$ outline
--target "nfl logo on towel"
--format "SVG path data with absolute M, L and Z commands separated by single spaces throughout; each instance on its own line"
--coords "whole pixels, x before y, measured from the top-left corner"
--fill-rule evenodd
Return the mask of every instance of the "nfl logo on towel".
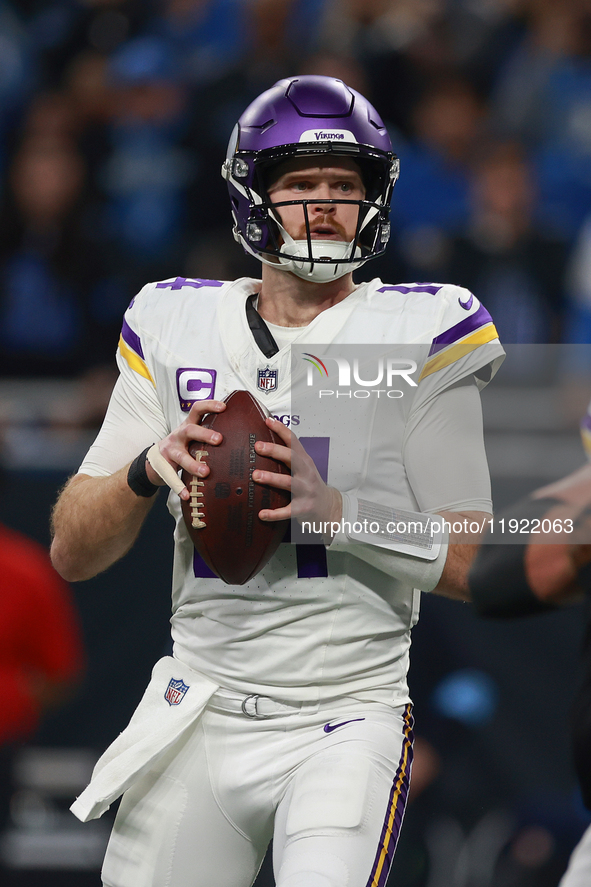
M 264 392 L 270 392 L 277 389 L 277 379 L 278 371 L 267 367 L 266 368 L 258 370 L 258 389 Z
M 165 700 L 171 705 L 177 705 L 181 702 L 189 688 L 182 680 L 171 679 L 164 695 Z

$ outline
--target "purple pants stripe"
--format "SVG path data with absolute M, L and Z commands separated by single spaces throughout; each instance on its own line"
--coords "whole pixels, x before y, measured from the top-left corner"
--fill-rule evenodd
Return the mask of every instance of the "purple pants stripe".
M 413 753 L 413 724 L 412 707 L 409 703 L 406 707 L 404 718 L 404 736 L 401 757 L 389 798 L 386 815 L 375 860 L 366 887 L 385 887 L 389 872 L 393 859 L 405 810 L 408 794 Z

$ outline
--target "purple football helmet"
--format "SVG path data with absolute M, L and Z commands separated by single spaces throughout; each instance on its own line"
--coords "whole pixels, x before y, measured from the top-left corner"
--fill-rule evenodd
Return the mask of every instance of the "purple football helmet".
M 291 271 L 301 278 L 322 282 L 339 278 L 385 251 L 390 232 L 389 217 L 391 193 L 399 173 L 399 160 L 393 155 L 390 139 L 382 120 L 371 104 L 361 95 L 338 79 L 322 76 L 308 75 L 283 79 L 259 96 L 242 114 L 231 136 L 222 173 L 228 184 L 234 222 L 234 236 L 247 252 L 273 267 Z M 272 168 L 291 158 L 326 154 L 353 159 L 360 169 L 366 191 L 364 200 L 302 200 L 285 202 L 302 204 L 307 232 L 306 240 L 294 240 L 283 227 L 275 205 L 269 199 L 267 188 L 273 177 Z M 359 207 L 357 230 L 351 243 L 310 238 L 308 204 L 356 203 Z

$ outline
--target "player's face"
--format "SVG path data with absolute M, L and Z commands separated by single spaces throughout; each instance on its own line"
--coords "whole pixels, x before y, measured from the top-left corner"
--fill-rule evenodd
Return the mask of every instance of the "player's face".
M 311 239 L 332 240 L 350 242 L 355 236 L 359 210 L 356 204 L 325 203 L 326 200 L 362 200 L 366 195 L 359 168 L 355 162 L 348 158 L 327 157 L 293 160 L 281 165 L 276 178 L 267 190 L 274 205 L 286 201 L 302 200 L 313 201 L 307 204 Z M 277 211 L 280 215 L 284 227 L 294 240 L 305 240 L 307 236 L 303 205 L 280 206 Z

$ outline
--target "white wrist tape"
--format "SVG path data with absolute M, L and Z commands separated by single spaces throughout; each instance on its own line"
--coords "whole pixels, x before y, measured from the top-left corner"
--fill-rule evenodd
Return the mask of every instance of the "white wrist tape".
M 424 591 L 432 590 L 440 579 L 447 556 L 448 535 L 443 525 L 443 520 L 434 515 L 403 511 L 367 501 L 347 492 L 342 494 L 343 512 L 341 527 L 333 539 L 330 550 L 346 551 L 374 566 L 387 574 Z
M 180 478 L 175 470 L 161 454 L 157 444 L 154 444 L 148 451 L 146 455 L 146 459 L 154 470 L 176 494 L 180 494 L 185 487 L 185 485 Z
M 360 498 L 346 492 L 343 496 L 343 516 L 342 527 L 347 539 L 368 543 L 428 560 L 435 560 L 439 554 L 442 541 L 444 537 L 442 519 L 434 520 L 432 515 L 395 509 Z

